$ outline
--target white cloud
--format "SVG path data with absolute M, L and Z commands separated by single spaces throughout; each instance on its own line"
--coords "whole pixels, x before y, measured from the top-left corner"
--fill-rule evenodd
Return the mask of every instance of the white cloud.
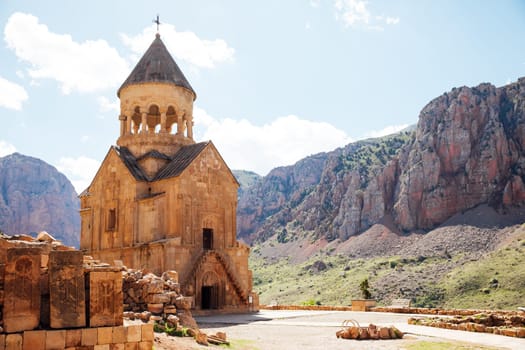
M 177 31 L 173 25 L 169 24 L 161 24 L 161 37 L 170 52 L 177 59 L 183 60 L 199 68 L 214 68 L 216 64 L 224 62 L 230 62 L 234 60 L 234 56 L 235 50 L 229 46 L 223 39 L 207 40 L 199 38 L 195 33 L 188 31 Z M 155 26 L 151 26 L 144 29 L 141 34 L 134 36 L 129 36 L 125 34 L 121 34 L 122 41 L 127 46 L 137 55 L 141 56 L 150 45 L 156 32 Z
M 58 34 L 51 32 L 45 24 L 39 23 L 39 19 L 33 15 L 17 12 L 10 16 L 4 29 L 4 38 L 9 48 L 13 50 L 18 58 L 30 64 L 27 70 L 28 75 L 37 83 L 39 79 L 52 79 L 58 81 L 64 94 L 74 91 L 83 92 L 92 92 L 114 87 L 123 82 L 129 72 L 129 68 L 125 60 L 104 40 L 88 40 L 81 43 L 75 42 L 69 34 Z
M 97 98 L 99 105 L 99 107 L 101 112 L 119 112 L 120 108 L 120 100 L 118 99 L 111 101 L 106 97 L 105 96 L 101 96 Z
M 18 110 L 22 110 L 22 103 L 28 99 L 28 95 L 25 89 L 21 86 L 17 84 L 0 77 L 0 107 L 4 107 L 9 109 Z
M 394 25 L 399 23 L 400 22 L 400 18 L 398 17 L 387 17 L 385 21 L 387 25 L 388 24 L 392 24 Z
M 202 109 L 195 106 L 194 111 L 196 138 L 203 140 L 212 140 L 231 169 L 237 169 L 252 170 L 262 175 L 266 174 L 270 170 L 278 166 L 290 165 L 307 156 L 325 151 L 329 151 L 347 144 L 352 141 L 346 133 L 325 122 L 315 122 L 302 119 L 294 115 L 290 115 L 277 118 L 270 122 L 261 126 L 253 124 L 247 120 L 217 119 L 209 115 Z
M 320 0 L 310 0 L 310 5 L 315 8 L 320 6 Z
M 365 24 L 369 24 L 370 19 L 371 15 L 367 7 L 369 1 L 359 0 L 336 0 L 334 5 L 337 12 L 336 13 L 337 18 L 342 20 L 346 26 L 352 26 L 359 23 Z
M 404 124 L 400 125 L 391 125 L 379 130 L 374 130 L 366 133 L 364 138 L 375 138 L 384 136 L 396 133 L 408 127 L 410 125 L 408 124 Z
M 369 1 L 363 0 L 334 0 L 334 7 L 336 11 L 336 19 L 342 21 L 346 27 L 361 27 L 370 30 L 383 31 L 383 24 L 390 25 L 397 25 L 401 20 L 397 17 L 385 16 L 381 15 L 373 16 L 371 11 L 369 9 Z
M 77 193 L 79 194 L 88 187 L 96 173 L 100 165 L 99 161 L 83 156 L 75 158 L 69 157 L 61 157 L 57 166 L 56 166 L 59 171 L 65 174 L 72 183 Z
M 5 141 L 1 140 L 0 141 L 0 157 L 3 157 L 11 154 L 15 152 L 16 152 L 16 147 L 11 144 Z

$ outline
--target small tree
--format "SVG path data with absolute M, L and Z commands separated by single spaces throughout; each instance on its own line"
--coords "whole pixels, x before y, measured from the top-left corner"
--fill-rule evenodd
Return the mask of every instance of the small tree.
M 370 299 L 371 297 L 371 293 L 369 290 L 370 286 L 367 278 L 366 278 L 360 283 L 359 287 L 362 294 L 363 299 Z

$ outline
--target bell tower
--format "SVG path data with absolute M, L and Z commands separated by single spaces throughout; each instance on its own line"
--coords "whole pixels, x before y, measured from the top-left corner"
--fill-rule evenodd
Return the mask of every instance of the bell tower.
M 117 146 L 126 147 L 137 159 L 154 152 L 169 156 L 175 154 L 182 146 L 196 143 L 193 139 L 193 102 L 196 98 L 196 94 L 160 38 L 160 34 L 157 33 L 155 39 L 117 92 L 120 102 L 120 135 L 117 141 Z

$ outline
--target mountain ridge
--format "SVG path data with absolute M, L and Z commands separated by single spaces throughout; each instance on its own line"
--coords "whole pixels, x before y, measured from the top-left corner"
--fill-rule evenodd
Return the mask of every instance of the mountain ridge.
M 76 193 L 70 181 L 54 167 L 39 159 L 17 153 L 0 158 L 0 230 L 6 234 L 12 235 L 17 234 L 35 234 L 41 231 L 47 231 L 65 244 L 78 247 L 79 241 L 80 218 L 78 213 L 79 207 L 79 201 Z
M 525 199 L 525 79 L 521 77 L 518 81 L 498 88 L 486 82 L 472 88 L 466 87 L 454 88 L 429 102 L 421 111 L 416 129 L 387 137 L 356 142 L 330 152 L 305 158 L 291 166 L 276 168 L 240 194 L 238 210 L 238 236 L 249 243 L 262 242 L 273 236 L 308 235 L 312 240 L 344 241 L 365 231 L 385 218 L 390 217 L 395 228 L 402 233 L 429 231 L 457 214 L 484 204 L 501 211 L 524 204 Z

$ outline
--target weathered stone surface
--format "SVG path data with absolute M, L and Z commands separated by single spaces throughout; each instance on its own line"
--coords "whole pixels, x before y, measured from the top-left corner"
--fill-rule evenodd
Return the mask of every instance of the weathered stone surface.
M 142 325 L 141 326 L 141 341 L 153 341 L 154 339 L 154 335 L 153 324 L 144 324 Z
M 51 331 L 47 331 L 46 334 L 46 349 L 63 349 L 65 348 L 66 338 L 66 330 L 55 330 Z
M 77 347 L 81 345 L 82 337 L 82 330 L 80 329 L 69 329 L 67 330 L 66 331 L 66 345 L 65 343 L 66 348 L 73 347 Z
M 89 318 L 89 327 L 116 326 L 123 324 L 123 309 L 122 286 L 122 274 L 119 272 L 114 272 L 106 271 L 102 272 L 96 271 L 89 272 L 90 295 Z
M 83 264 L 83 253 L 80 251 L 52 251 L 49 255 L 50 317 L 50 324 L 51 328 L 66 328 L 83 327 L 86 325 L 85 310 L 85 289 Z
M 35 329 L 38 325 L 40 321 L 40 256 L 41 250 L 38 248 L 9 248 L 7 251 L 7 261 L 5 269 L 3 322 L 4 330 L 9 333 Z
M 46 330 L 40 330 L 38 331 L 24 331 L 23 336 L 23 350 L 46 350 Z
M 15 334 L 8 334 L 5 339 L 5 349 L 8 350 L 19 350 L 23 349 L 23 339 L 22 334 L 18 333 L 13 333 Z
M 142 338 L 142 326 L 140 325 L 131 325 L 127 327 L 127 342 L 140 342 Z
M 81 341 L 81 345 L 84 346 L 95 346 L 98 340 L 98 333 L 96 328 L 82 328 Z

